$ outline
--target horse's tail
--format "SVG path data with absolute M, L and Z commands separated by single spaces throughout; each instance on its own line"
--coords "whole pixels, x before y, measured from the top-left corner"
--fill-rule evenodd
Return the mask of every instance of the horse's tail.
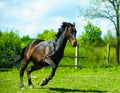
M 26 47 L 22 50 L 22 53 L 13 61 L 9 63 L 9 67 L 12 67 L 13 65 L 18 63 L 22 61 L 21 60 L 24 58 L 24 54 Z

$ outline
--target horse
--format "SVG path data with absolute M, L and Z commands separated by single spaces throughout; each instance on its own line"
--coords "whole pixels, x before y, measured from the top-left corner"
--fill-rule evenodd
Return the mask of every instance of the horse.
M 74 22 L 73 24 L 68 22 L 63 22 L 61 26 L 58 30 L 58 34 L 57 32 L 56 36 L 53 40 L 49 41 L 41 40 L 35 40 L 33 41 L 27 46 L 22 50 L 22 52 L 15 61 L 11 62 L 10 65 L 13 65 L 21 61 L 22 59 L 23 61 L 23 65 L 20 71 L 20 87 L 23 89 L 25 89 L 23 82 L 23 78 L 24 72 L 30 62 L 31 61 L 32 61 L 34 65 L 32 66 L 28 69 L 27 70 L 28 86 L 29 84 L 30 88 L 34 88 L 33 84 L 31 80 L 31 75 L 30 75 L 32 71 L 38 70 L 45 66 L 50 66 L 52 67 L 52 71 L 48 77 L 43 80 L 40 84 L 42 86 L 47 85 L 47 84 L 54 76 L 59 63 L 62 58 L 64 54 L 64 50 L 68 39 L 74 48 L 77 44 L 76 35 L 77 31 L 75 27 L 75 26 Z

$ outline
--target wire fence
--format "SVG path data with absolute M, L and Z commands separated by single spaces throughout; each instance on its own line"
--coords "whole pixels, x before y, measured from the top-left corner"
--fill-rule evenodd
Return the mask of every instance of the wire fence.
M 71 59 L 70 62 L 72 59 L 72 64 L 60 64 L 59 67 L 73 67 L 77 68 L 80 67 L 80 61 L 78 60 L 82 59 L 86 59 L 88 57 L 84 56 L 79 56 L 79 45 L 77 45 L 75 51 L 74 55 L 75 53 L 74 57 L 72 54 L 72 56 L 70 55 L 66 55 L 62 58 L 65 59 L 66 58 L 67 60 L 67 58 Z M 2 67 L 0 62 L 0 68 L 8 68 L 8 64 L 9 62 L 7 61 L 11 60 L 15 60 L 18 56 L 17 54 L 16 56 L 16 50 L 17 52 L 16 47 L 15 45 L 14 48 L 14 54 L 11 56 L 7 55 L 7 51 L 6 46 L 3 51 L 4 51 L 4 52 L 3 56 L 0 56 L 0 60 L 1 58 L 3 60 L 2 65 L 5 65 L 3 66 Z M 106 56 L 107 54 L 107 58 L 103 59 L 106 60 L 106 64 L 108 65 L 109 64 L 110 56 L 110 46 L 108 43 L 108 47 L 106 53 L 107 51 Z
M 6 46 L 3 51 L 4 51 L 4 55 L 2 56 L 0 56 L 0 60 L 1 58 L 3 60 L 2 65 L 5 65 L 3 66 L 0 65 L 0 68 L 8 68 L 8 65 L 9 61 L 8 63 L 9 59 L 14 60 L 19 56 L 17 55 L 16 54 L 17 49 L 15 45 L 14 46 L 13 50 L 14 48 L 14 54 L 11 56 L 7 55 L 7 51 Z M 74 56 L 68 55 L 66 57 L 66 55 L 62 58 L 69 58 L 75 61 L 73 62 L 74 64 L 69 65 L 71 64 L 67 65 L 59 65 L 59 67 L 75 67 L 75 68 L 79 67 L 79 66 L 78 62 L 80 58 L 86 58 L 88 57 L 81 56 L 80 57 L 78 52 L 79 50 L 79 45 L 76 46 L 75 55 Z

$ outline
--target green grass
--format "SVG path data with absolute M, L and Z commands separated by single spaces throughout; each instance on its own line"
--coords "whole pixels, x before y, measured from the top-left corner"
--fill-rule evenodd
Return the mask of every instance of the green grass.
M 77 69 L 73 68 L 64 68 L 60 67 L 57 69 L 55 77 L 48 83 L 49 84 L 43 87 L 39 86 L 39 84 L 44 78 L 48 76 L 51 70 L 50 68 L 44 68 L 38 71 L 33 72 L 32 75 L 32 80 L 35 88 L 31 90 L 27 84 L 27 76 L 25 72 L 24 78 L 24 82 L 26 89 L 24 90 L 20 89 L 19 84 L 19 70 L 15 69 L 13 69 L 10 71 L 4 72 L 0 72 L 0 93 L 79 93 L 84 92 L 93 93 L 106 93 L 104 92 L 111 93 L 120 93 L 120 68 L 119 66 L 117 67 L 99 68 L 98 67 L 90 68 Z

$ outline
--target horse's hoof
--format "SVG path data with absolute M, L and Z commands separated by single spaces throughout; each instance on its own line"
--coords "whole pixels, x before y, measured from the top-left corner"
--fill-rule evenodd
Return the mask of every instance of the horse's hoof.
M 40 83 L 40 86 L 48 85 L 46 84 L 48 83 L 44 81 Z
M 26 88 L 24 87 L 20 88 L 23 90 Z
M 44 83 L 42 82 L 41 81 L 40 86 L 44 86 Z
M 40 87 L 41 86 L 47 85 L 48 82 L 46 78 L 40 83 Z
M 25 88 L 26 87 L 22 84 L 21 86 L 20 84 L 21 89 L 24 90 Z
M 34 86 L 32 85 L 29 86 L 31 87 L 29 88 L 34 89 Z

